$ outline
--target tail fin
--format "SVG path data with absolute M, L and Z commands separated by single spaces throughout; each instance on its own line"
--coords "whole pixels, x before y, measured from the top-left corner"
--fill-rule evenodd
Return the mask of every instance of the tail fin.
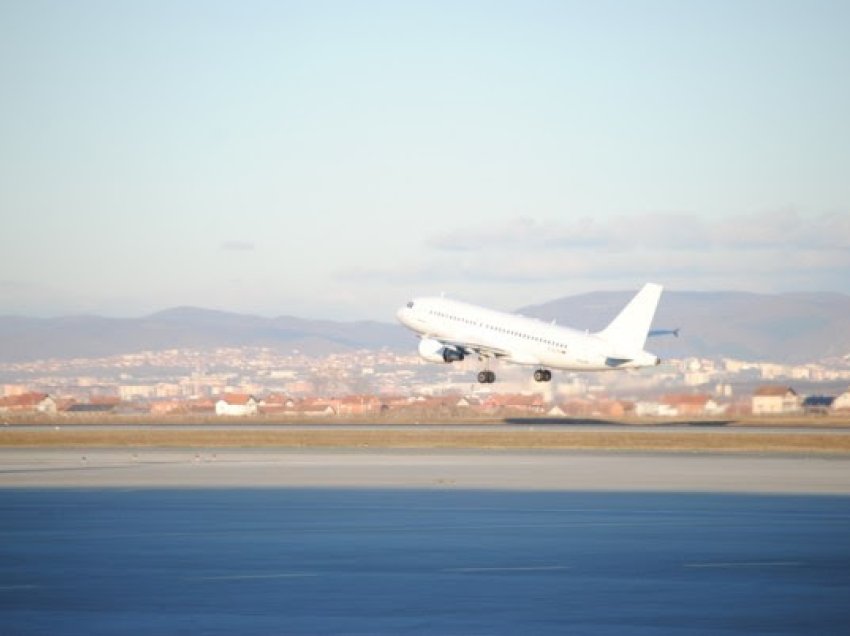
M 613 344 L 618 350 L 631 353 L 643 350 L 652 320 L 663 289 L 662 285 L 647 283 L 642 288 L 621 311 L 608 326 L 598 334 Z

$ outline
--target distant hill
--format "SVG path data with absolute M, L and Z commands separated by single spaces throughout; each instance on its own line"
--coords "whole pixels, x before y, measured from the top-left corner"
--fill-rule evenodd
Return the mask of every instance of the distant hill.
M 12 316 L 0 317 L 0 363 L 52 358 L 96 357 L 147 350 L 178 348 L 208 348 L 222 346 L 266 346 L 285 353 L 296 349 L 308 355 L 387 347 L 400 351 L 415 351 L 413 335 L 397 324 L 370 321 L 342 322 L 303 319 L 286 316 L 271 318 L 180 306 L 140 318 L 124 319 L 83 316 L 42 319 Z M 701 356 L 712 357 L 725 356 L 781 362 L 806 362 L 850 353 L 850 296 L 830 293 L 798 293 L 771 295 L 736 292 L 666 292 L 663 296 L 654 323 L 654 328 L 681 328 L 680 338 L 667 337 L 652 339 L 647 347 L 665 357 Z M 598 292 L 567 297 L 519 310 L 523 314 L 577 328 L 600 329 L 627 303 L 634 292 Z
M 376 350 L 385 346 L 397 349 L 414 345 L 413 336 L 400 326 L 370 321 L 340 322 L 301 319 L 287 316 L 270 318 L 189 307 L 179 307 L 156 313 L 142 318 L 126 319 L 80 316 L 41 319 L 21 317 L 0 317 L 0 363 L 50 358 L 99 357 L 146 350 L 158 350 L 174 348 L 207 348 L 227 346 L 263 346 L 286 352 L 296 349 L 307 355 L 319 355 L 363 348 Z
M 664 337 L 650 339 L 647 349 L 672 357 L 695 356 L 716 357 L 723 356 L 754 360 L 781 362 L 806 362 L 850 353 L 850 296 L 836 293 L 792 293 L 772 295 L 738 292 L 688 292 L 664 291 L 653 325 L 654 328 L 681 328 L 680 338 Z M 629 300 L 635 292 L 597 292 L 568 297 L 521 309 L 520 313 L 574 327 L 595 330 L 603 328 Z

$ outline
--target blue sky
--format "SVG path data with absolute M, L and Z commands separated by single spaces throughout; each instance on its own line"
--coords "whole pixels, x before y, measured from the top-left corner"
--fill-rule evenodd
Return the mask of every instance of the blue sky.
M 821 1 L 647 2 L 49 2 L 0 0 L 0 314 L 56 315 L 81 312 L 130 316 L 182 304 L 272 315 L 392 320 L 393 310 L 410 296 L 439 292 L 508 309 L 594 289 L 631 289 L 649 280 L 686 290 L 741 289 L 762 292 L 814 290 L 850 292 L 850 3 Z

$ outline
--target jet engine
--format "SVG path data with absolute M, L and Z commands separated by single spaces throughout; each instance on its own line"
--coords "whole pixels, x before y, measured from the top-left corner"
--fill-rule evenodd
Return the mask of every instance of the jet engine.
M 429 362 L 444 363 L 450 363 L 464 360 L 464 352 L 457 348 L 452 346 L 447 346 L 436 340 L 428 338 L 424 338 L 420 340 L 418 350 L 420 356 Z

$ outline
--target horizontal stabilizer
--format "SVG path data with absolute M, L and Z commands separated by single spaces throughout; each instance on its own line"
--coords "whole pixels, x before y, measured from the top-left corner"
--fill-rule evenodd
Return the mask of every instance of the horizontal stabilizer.
M 677 329 L 662 329 L 650 330 L 647 337 L 655 337 L 662 336 L 671 335 L 678 338 L 680 329 L 676 328 Z

